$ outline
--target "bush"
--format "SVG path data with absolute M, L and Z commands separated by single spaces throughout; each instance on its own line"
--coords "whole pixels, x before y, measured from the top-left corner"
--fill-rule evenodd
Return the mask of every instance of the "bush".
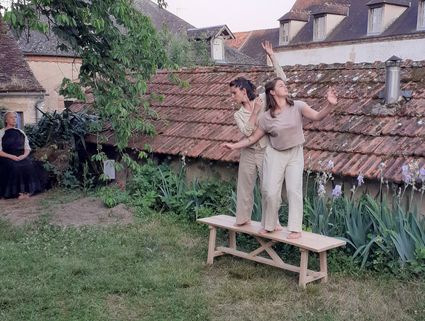
M 176 174 L 169 166 L 163 165 L 158 166 L 149 160 L 146 164 L 140 165 L 127 185 L 127 190 L 132 199 L 132 205 L 136 206 L 143 210 L 153 210 L 172 213 L 178 216 L 192 221 L 198 218 L 221 213 L 227 213 L 231 203 L 230 196 L 233 188 L 232 184 L 223 182 L 216 180 L 200 180 L 196 179 L 187 183 L 185 167 L 183 165 Z
M 85 136 L 96 122 L 95 117 L 84 113 L 74 113 L 66 109 L 61 113 L 44 113 L 42 117 L 37 124 L 26 126 L 25 130 L 32 148 L 35 149 L 34 158 L 41 161 L 45 162 L 45 168 L 50 172 L 52 177 L 58 185 L 68 188 L 73 188 L 81 186 L 86 189 L 88 185 L 88 181 L 93 182 L 89 168 L 92 170 L 96 167 L 90 162 L 86 149 L 85 140 Z

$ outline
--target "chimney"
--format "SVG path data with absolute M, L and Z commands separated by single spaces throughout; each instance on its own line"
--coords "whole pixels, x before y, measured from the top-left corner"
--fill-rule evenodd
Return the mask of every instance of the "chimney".
M 390 57 L 385 63 L 386 69 L 385 92 L 385 104 L 393 104 L 398 102 L 400 98 L 401 94 L 400 83 L 400 72 L 401 58 L 394 56 Z

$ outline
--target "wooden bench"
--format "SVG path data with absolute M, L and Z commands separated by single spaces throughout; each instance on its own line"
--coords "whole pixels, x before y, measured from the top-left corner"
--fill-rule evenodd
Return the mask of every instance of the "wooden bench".
M 324 283 L 328 281 L 327 262 L 327 251 L 341 246 L 345 246 L 346 242 L 338 239 L 308 232 L 302 232 L 302 237 L 298 239 L 287 239 L 289 232 L 285 227 L 282 231 L 277 231 L 272 233 L 260 234 L 258 232 L 261 228 L 260 222 L 252 221 L 250 225 L 235 226 L 235 217 L 224 215 L 219 215 L 200 219 L 196 221 L 209 225 L 210 232 L 209 236 L 208 255 L 207 264 L 213 264 L 214 258 L 221 255 L 228 254 L 266 264 L 283 269 L 299 273 L 299 286 L 305 288 L 307 283 L 320 279 Z M 283 243 L 292 245 L 298 247 L 301 253 L 300 266 L 296 266 L 284 263 L 272 247 L 275 243 Z M 252 235 L 260 244 L 259 248 L 249 253 L 237 249 L 236 240 L 236 233 L 242 233 Z M 308 257 L 310 251 L 319 253 L 320 263 L 320 271 L 313 271 L 308 269 Z M 229 231 L 228 247 L 222 246 L 216 246 L 216 240 L 217 228 L 225 229 Z M 268 254 L 270 258 L 259 256 L 264 250 Z

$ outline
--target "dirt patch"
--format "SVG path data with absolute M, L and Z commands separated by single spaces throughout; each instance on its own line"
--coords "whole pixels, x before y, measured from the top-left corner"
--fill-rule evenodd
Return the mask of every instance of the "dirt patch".
M 47 197 L 46 192 L 26 200 L 20 200 L 14 199 L 8 200 L 0 199 L 0 218 L 5 219 L 14 225 L 20 225 L 33 222 L 40 218 L 40 216 L 45 215 L 51 224 L 63 226 L 105 225 L 116 224 L 129 224 L 133 223 L 133 213 L 125 205 L 121 204 L 113 208 L 106 208 L 99 199 L 92 197 L 85 197 L 65 203 L 46 206 L 43 202 Z
M 129 224 L 133 222 L 133 216 L 129 209 L 127 209 L 125 205 L 120 204 L 113 208 L 106 208 L 100 200 L 92 197 L 85 198 L 79 199 L 70 203 L 57 205 L 53 207 L 51 223 L 56 225 L 65 226 L 101 225 L 118 224 Z
M 5 219 L 14 225 L 21 225 L 25 223 L 29 223 L 34 221 L 38 219 L 41 215 L 45 214 L 42 207 L 40 203 L 44 198 L 44 195 L 40 194 L 25 200 L 11 199 L 6 200 L 4 199 L 0 199 L 0 218 Z

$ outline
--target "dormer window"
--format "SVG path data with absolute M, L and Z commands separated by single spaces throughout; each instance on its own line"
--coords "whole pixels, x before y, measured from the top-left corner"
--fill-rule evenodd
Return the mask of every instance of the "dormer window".
M 380 34 L 385 31 L 388 27 L 402 15 L 410 5 L 410 0 L 371 0 L 366 4 L 369 8 L 368 24 L 367 35 L 375 35 Z
M 191 41 L 202 41 L 209 42 L 210 46 L 210 50 L 211 58 L 217 63 L 226 63 L 225 50 L 225 45 L 224 40 L 235 39 L 235 37 L 228 27 L 225 25 L 220 25 L 218 26 L 209 27 L 203 28 L 192 28 L 187 30 L 188 39 Z
M 291 11 L 282 16 L 279 20 L 280 24 L 279 33 L 279 45 L 287 45 L 296 37 L 299 32 L 306 24 L 309 20 L 309 13 L 305 11 Z
M 289 42 L 289 22 L 285 22 L 287 23 L 281 23 L 280 34 L 281 34 L 280 39 L 280 44 L 288 44 Z
M 345 18 L 349 13 L 349 6 L 329 3 L 326 3 L 322 6 L 317 7 L 311 11 L 311 15 L 314 17 L 313 26 L 313 41 L 321 41 L 326 39 L 332 32 Z
M 378 34 L 382 32 L 382 26 L 383 10 L 383 6 L 378 7 L 370 8 L 369 12 L 368 27 L 368 34 Z
M 316 16 L 314 19 L 314 24 L 313 28 L 314 32 L 313 37 L 313 41 L 320 41 L 325 39 L 326 35 L 326 16 L 324 15 L 320 16 Z
M 425 0 L 421 0 L 423 1 L 419 1 L 418 8 L 418 14 L 417 29 L 420 30 L 425 30 Z
M 214 38 L 212 42 L 212 56 L 213 60 L 218 61 L 223 61 L 224 59 L 224 42 L 223 38 L 219 37 L 215 38 Z

